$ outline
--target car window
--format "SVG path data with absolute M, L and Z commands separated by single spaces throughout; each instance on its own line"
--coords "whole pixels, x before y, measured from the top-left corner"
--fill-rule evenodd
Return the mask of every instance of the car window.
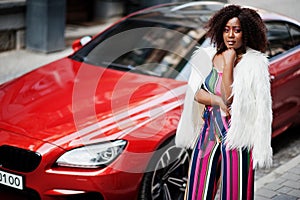
M 267 52 L 268 56 L 272 57 L 282 53 L 288 50 L 294 46 L 291 36 L 289 32 L 288 27 L 284 22 L 268 22 L 266 23 L 267 31 L 267 37 L 269 42 L 269 46 Z
M 187 62 L 186 64 L 180 72 L 176 77 L 175 79 L 181 81 L 188 81 L 189 77 L 191 72 L 192 66 L 190 62 Z M 210 38 L 202 38 L 202 41 L 198 43 L 202 45 L 199 46 L 205 48 L 210 46 L 213 47 L 213 43 L 212 45 Z M 198 47 L 194 48 L 193 53 L 196 49 L 197 50 Z
M 182 69 L 200 39 L 204 37 L 205 31 L 203 30 L 173 24 L 154 22 L 153 21 L 129 19 L 118 24 L 107 32 L 102 34 L 89 45 L 85 46 L 77 53 L 73 56 L 74 60 L 79 54 L 81 61 L 98 66 L 112 68 L 117 70 L 128 71 L 135 73 L 171 78 L 175 78 Z
M 300 44 L 300 28 L 295 26 L 296 25 L 289 24 L 290 32 L 293 42 L 294 42 L 294 46 L 296 46 Z

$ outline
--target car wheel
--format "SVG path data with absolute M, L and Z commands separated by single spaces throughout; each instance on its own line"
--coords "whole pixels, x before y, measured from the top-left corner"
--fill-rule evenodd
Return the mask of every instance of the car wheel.
M 185 149 L 176 147 L 173 138 L 156 151 L 151 161 L 147 171 L 144 175 L 141 186 L 138 199 L 145 200 L 183 200 L 185 191 L 188 174 L 189 162 L 189 153 Z

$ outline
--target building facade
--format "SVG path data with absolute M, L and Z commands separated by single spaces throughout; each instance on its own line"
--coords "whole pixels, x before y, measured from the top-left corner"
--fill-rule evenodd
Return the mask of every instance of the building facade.
M 179 0 L 12 0 L 8 1 L 4 0 L 0 0 L 0 52 L 9 50 L 26 48 L 31 50 L 44 52 L 46 53 L 61 50 L 65 48 L 64 39 L 64 30 L 66 24 L 86 24 L 101 23 L 113 18 L 118 18 L 143 8 L 163 3 L 177 2 Z M 184 0 L 188 2 L 192 0 Z

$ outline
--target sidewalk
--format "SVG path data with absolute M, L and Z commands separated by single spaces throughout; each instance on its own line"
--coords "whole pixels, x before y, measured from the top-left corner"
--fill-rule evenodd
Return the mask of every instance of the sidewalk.
M 286 163 L 275 169 L 268 174 L 262 177 L 257 177 L 255 183 L 255 200 L 266 200 L 270 199 L 275 200 L 295 200 L 300 199 L 300 154 Z M 0 53 L 0 83 L 5 82 L 50 62 L 68 55 L 72 53 L 71 47 L 67 47 L 65 50 L 58 52 L 46 54 L 29 51 L 25 50 L 11 51 Z M 66 32 L 66 40 L 70 40 L 87 35 L 94 35 L 108 27 L 111 23 L 108 24 L 94 25 L 90 27 L 67 27 Z
M 300 200 L 300 154 L 298 156 L 292 159 L 288 162 L 284 164 L 277 168 L 267 175 L 258 179 L 255 183 L 255 200 L 270 200 L 268 199 L 277 200 Z

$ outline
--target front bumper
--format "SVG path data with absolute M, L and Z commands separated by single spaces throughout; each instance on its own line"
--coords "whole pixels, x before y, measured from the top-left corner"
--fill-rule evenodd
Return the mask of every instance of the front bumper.
M 29 172 L 22 172 L 2 167 L 0 164 L 0 170 L 23 177 L 24 181 L 24 189 L 22 190 L 11 188 L 0 184 L 0 197 L 7 197 L 4 199 L 26 200 L 24 199 L 37 200 L 41 199 L 44 200 L 94 199 L 92 200 L 119 200 L 121 196 L 124 199 L 137 199 L 138 188 L 142 179 L 143 173 L 135 173 L 128 170 L 118 170 L 118 168 L 112 166 L 101 169 L 82 169 L 63 167 L 56 167 L 53 165 L 58 157 L 66 151 L 53 145 L 32 139 L 6 131 L 0 130 L 2 141 L 0 138 L 0 146 L 6 145 L 37 152 L 42 156 L 41 161 L 37 168 Z M 122 158 L 116 163 L 128 167 L 132 166 L 127 158 Z
M 119 200 L 121 197 L 125 199 L 136 199 L 139 184 L 142 178 L 142 174 L 136 173 L 129 173 L 115 170 L 110 168 L 106 168 L 98 171 L 84 170 L 79 171 L 71 168 L 67 168 L 49 169 L 42 171 L 43 167 L 40 167 L 32 173 L 22 173 L 10 171 L 8 172 L 15 174 L 22 175 L 24 179 L 24 188 L 22 191 L 15 189 L 4 187 L 7 189 L 0 189 L 0 194 L 7 196 L 11 195 L 9 199 L 17 198 L 16 195 L 27 199 L 34 200 L 42 199 L 43 200 L 52 200 L 63 199 L 61 200 L 75 199 L 112 200 Z M 3 170 L 7 171 L 9 170 L 5 169 Z

